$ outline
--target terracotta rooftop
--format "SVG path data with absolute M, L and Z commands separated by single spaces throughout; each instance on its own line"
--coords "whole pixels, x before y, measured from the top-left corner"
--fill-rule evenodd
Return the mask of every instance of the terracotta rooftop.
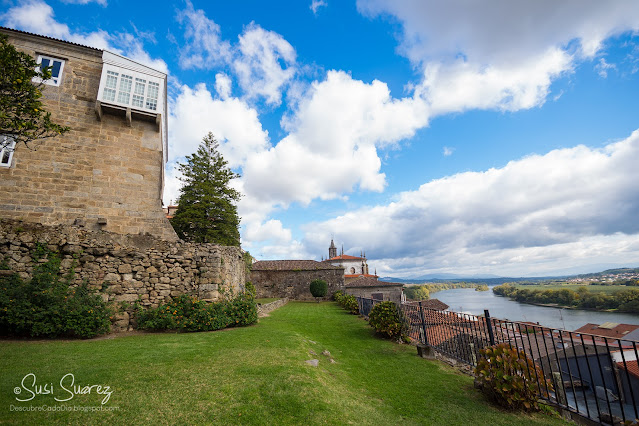
M 378 276 L 373 274 L 345 274 L 344 277 L 347 278 L 367 277 L 372 277 L 376 279 L 378 278 Z
M 260 261 L 253 263 L 252 270 L 257 271 L 280 271 L 303 270 L 342 270 L 342 268 L 338 266 L 334 266 L 329 264 L 312 260 L 268 260 L 266 261 Z
M 624 368 L 624 363 L 622 362 L 618 362 L 616 363 L 618 367 L 619 368 L 623 370 L 623 369 L 627 369 L 629 373 L 637 378 L 639 378 L 639 365 L 638 361 L 634 360 L 635 361 L 626 361 L 626 368 Z
M 605 323 L 600 325 L 598 324 L 589 323 L 575 330 L 576 333 L 585 333 L 617 339 L 626 339 L 628 334 L 638 329 L 639 329 L 639 325 L 627 324 Z
M 449 308 L 449 306 L 443 302 L 437 299 L 426 299 L 428 300 L 416 301 L 411 301 L 406 304 L 417 306 L 421 303 L 422 308 L 429 309 L 439 310 L 443 311 Z
M 378 281 L 375 276 L 362 276 L 362 277 L 351 281 L 345 284 L 345 287 L 388 287 L 403 286 L 403 283 L 394 283 L 390 282 Z
M 365 258 L 348 255 L 343 254 L 326 260 L 325 261 L 347 260 L 365 260 Z

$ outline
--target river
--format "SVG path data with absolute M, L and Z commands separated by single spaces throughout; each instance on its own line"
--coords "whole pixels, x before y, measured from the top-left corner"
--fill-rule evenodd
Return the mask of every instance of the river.
M 516 321 L 531 321 L 547 327 L 574 330 L 588 323 L 601 324 L 605 322 L 610 322 L 632 324 L 639 324 L 639 315 L 635 314 L 603 312 L 547 307 L 520 303 L 505 297 L 495 295 L 492 290 L 479 292 L 472 289 L 461 288 L 431 293 L 431 298 L 436 298 L 449 305 L 449 311 L 463 312 L 475 315 L 480 315 L 484 313 L 484 309 L 488 309 L 491 317 Z

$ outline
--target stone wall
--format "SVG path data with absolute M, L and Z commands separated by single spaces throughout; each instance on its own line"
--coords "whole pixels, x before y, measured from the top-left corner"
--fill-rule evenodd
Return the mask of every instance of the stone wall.
M 115 302 L 134 302 L 139 300 L 143 306 L 153 307 L 181 294 L 191 294 L 208 301 L 218 300 L 222 293 L 236 293 L 244 289 L 245 279 L 245 265 L 240 248 L 214 245 L 164 241 L 147 235 L 126 236 L 100 231 L 91 231 L 75 226 L 47 226 L 18 221 L 0 220 L 0 261 L 26 279 L 30 277 L 35 265 L 31 255 L 39 242 L 50 250 L 61 254 L 61 272 L 66 273 L 73 267 L 75 272 L 74 285 L 86 280 L 92 288 L 103 291 L 103 299 Z M 128 324 L 128 315 L 126 325 L 121 322 L 120 327 L 125 329 Z
M 402 289 L 402 285 L 396 286 L 380 286 L 374 287 L 370 286 L 362 287 L 351 287 L 346 284 L 345 293 L 358 297 L 371 298 L 373 293 L 382 294 L 384 301 L 392 301 L 397 304 L 401 304 Z
M 256 298 L 269 298 L 273 297 L 284 298 L 295 300 L 315 300 L 309 289 L 311 281 L 318 279 L 322 279 L 326 281 L 328 285 L 328 289 L 327 296 L 321 300 L 330 300 L 334 292 L 343 289 L 344 281 L 343 269 L 339 268 L 334 269 L 312 270 L 253 270 L 251 273 L 251 281 L 256 288 L 257 294 Z
M 128 127 L 123 110 L 121 115 L 104 114 L 101 121 L 96 117 L 95 109 L 102 69 L 102 51 L 34 35 L 2 29 L 16 48 L 35 57 L 41 54 L 65 60 L 59 87 L 44 85 L 43 101 L 54 122 L 70 127 L 70 131 L 60 136 L 32 143 L 30 149 L 22 144 L 16 147 L 10 167 L 0 167 L 0 217 L 9 218 L 50 225 L 82 223 L 89 230 L 102 230 L 122 234 L 149 233 L 165 240 L 178 241 L 177 236 L 165 216 L 161 203 L 164 159 L 162 132 L 167 132 L 166 128 L 159 128 L 156 123 L 134 119 Z
M 258 304 L 257 308 L 258 312 L 258 317 L 268 316 L 269 313 L 283 306 L 287 303 L 289 299 L 285 298 L 281 299 L 268 303 L 264 304 Z

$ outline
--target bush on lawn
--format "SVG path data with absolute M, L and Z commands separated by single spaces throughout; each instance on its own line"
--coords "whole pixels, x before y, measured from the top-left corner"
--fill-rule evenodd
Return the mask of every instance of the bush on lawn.
M 310 291 L 313 296 L 314 297 L 318 298 L 318 302 L 319 302 L 319 298 L 326 296 L 328 289 L 328 287 L 327 282 L 321 279 L 314 279 L 310 284 Z
M 181 295 L 170 301 L 155 308 L 142 309 L 139 305 L 137 310 L 138 328 L 152 330 L 176 330 L 188 332 L 217 330 L 233 326 L 245 326 L 257 322 L 257 306 L 251 294 L 243 293 L 230 300 L 210 303 L 199 300 L 195 296 Z
M 552 382 L 544 377 L 542 369 L 528 358 L 524 352 L 512 347 L 507 342 L 480 350 L 480 359 L 474 371 L 483 393 L 496 404 L 512 410 L 536 411 L 540 409 L 538 401 L 540 397 L 548 398 L 547 390 L 553 391 Z
M 334 293 L 333 297 L 337 303 L 345 309 L 350 311 L 351 314 L 358 315 L 359 313 L 359 309 L 356 297 L 352 295 L 346 294 L 341 290 Z
M 406 327 L 399 313 L 396 305 L 391 301 L 383 301 L 374 305 L 369 315 L 369 324 L 374 328 L 376 332 L 394 340 L 406 340 Z
M 32 279 L 25 281 L 16 274 L 0 277 L 0 334 L 19 336 L 71 337 L 88 338 L 110 331 L 110 310 L 100 295 L 91 291 L 85 283 L 74 288 L 70 286 L 73 276 L 73 271 L 65 277 L 60 277 L 60 259 L 58 255 L 39 245 L 32 255 L 35 260 L 43 260 L 34 269 Z

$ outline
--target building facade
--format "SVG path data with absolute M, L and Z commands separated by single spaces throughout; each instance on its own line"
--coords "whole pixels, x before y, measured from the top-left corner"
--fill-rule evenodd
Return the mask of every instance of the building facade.
M 40 223 L 46 225 L 78 225 L 92 231 L 101 230 L 122 234 L 150 234 L 163 240 L 178 240 L 162 208 L 164 167 L 167 157 L 167 127 L 166 74 L 111 52 L 1 27 L 0 33 L 5 34 L 16 48 L 31 55 L 44 66 L 51 66 L 53 78 L 48 81 L 43 92 L 43 102 L 53 122 L 70 127 L 69 132 L 57 137 L 35 142 L 31 148 L 21 145 L 5 149 L 0 158 L 0 217 Z
M 311 260 L 273 260 L 269 261 L 260 261 L 253 263 L 251 271 L 251 281 L 255 286 L 258 298 L 288 298 L 294 300 L 315 300 L 310 291 L 310 282 L 316 279 L 321 279 L 327 282 L 328 290 L 325 300 L 330 300 L 334 292 L 344 288 L 344 279 L 342 268 Z

